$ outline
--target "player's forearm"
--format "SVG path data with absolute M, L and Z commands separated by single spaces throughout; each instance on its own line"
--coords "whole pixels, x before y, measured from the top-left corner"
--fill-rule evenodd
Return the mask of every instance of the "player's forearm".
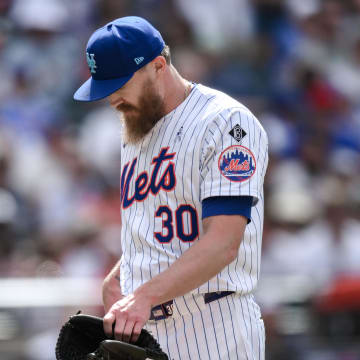
M 120 260 L 117 263 L 109 273 L 104 280 L 102 289 L 103 301 L 105 312 L 107 312 L 114 303 L 119 300 L 122 296 L 120 285 Z
M 226 220 L 220 228 L 210 229 L 205 233 L 197 243 L 192 246 L 176 261 L 167 269 L 139 288 L 134 292 L 141 294 L 150 298 L 153 305 L 161 304 L 176 297 L 181 296 L 206 282 L 219 273 L 222 269 L 233 261 L 236 257 L 238 253 L 238 248 L 243 235 L 243 231 L 241 233 L 233 231 L 226 227 Z M 246 219 L 241 217 L 242 225 L 242 231 L 246 228 Z

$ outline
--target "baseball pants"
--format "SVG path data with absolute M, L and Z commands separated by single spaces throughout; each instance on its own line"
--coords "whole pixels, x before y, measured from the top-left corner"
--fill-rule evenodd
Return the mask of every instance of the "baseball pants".
M 259 307 L 254 300 L 253 295 L 242 295 L 234 293 L 212 302 L 205 304 L 203 295 L 188 295 L 184 297 L 175 299 L 173 305 L 173 315 L 163 320 L 149 320 L 146 327 L 158 340 L 162 348 L 169 356 L 170 360 L 215 360 L 219 359 L 224 360 L 265 360 L 265 335 L 264 326 Z

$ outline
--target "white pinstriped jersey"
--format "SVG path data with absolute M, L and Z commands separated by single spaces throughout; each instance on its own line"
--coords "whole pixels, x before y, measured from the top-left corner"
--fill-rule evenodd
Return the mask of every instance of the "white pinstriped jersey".
M 121 260 L 120 281 L 123 294 L 128 295 L 141 285 L 167 268 L 199 239 L 203 231 L 202 222 L 202 199 L 215 196 L 253 196 L 253 203 L 251 221 L 246 227 L 237 258 L 216 276 L 193 291 L 194 294 L 225 290 L 231 290 L 244 294 L 250 293 L 256 285 L 259 277 L 263 223 L 263 182 L 268 160 L 268 142 L 266 133 L 256 118 L 245 106 L 223 93 L 198 84 L 194 86 L 189 96 L 178 107 L 161 119 L 139 144 L 123 144 L 121 159 L 121 169 L 122 229 L 121 238 L 123 254 Z

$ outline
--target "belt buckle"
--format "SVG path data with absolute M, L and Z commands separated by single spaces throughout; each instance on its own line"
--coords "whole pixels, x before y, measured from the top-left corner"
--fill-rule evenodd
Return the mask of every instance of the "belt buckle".
M 156 306 L 151 309 L 151 313 L 150 320 L 162 320 L 167 318 L 173 315 L 173 300 L 171 300 L 167 302 Z

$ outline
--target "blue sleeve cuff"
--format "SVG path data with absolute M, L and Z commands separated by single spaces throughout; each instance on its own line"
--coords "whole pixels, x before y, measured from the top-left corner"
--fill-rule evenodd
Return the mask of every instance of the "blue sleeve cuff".
M 251 220 L 251 209 L 253 200 L 252 196 L 217 196 L 207 198 L 202 201 L 202 218 L 219 215 L 241 215 L 247 218 L 249 224 Z

